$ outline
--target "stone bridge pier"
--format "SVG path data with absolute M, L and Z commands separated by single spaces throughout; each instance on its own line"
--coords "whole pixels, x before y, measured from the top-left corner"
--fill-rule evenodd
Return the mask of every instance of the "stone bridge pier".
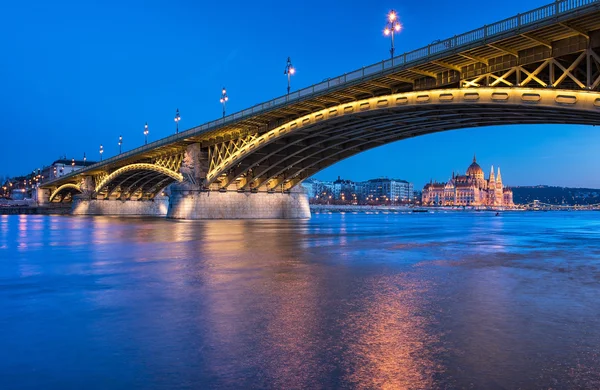
M 201 149 L 200 144 L 192 144 L 187 147 L 180 171 L 184 178 L 183 182 L 171 184 L 166 192 L 169 194 L 167 218 L 196 220 L 201 219 L 305 219 L 310 218 L 310 209 L 307 195 L 303 192 L 299 186 L 289 191 L 281 192 L 271 192 L 245 191 L 240 190 L 236 184 L 231 184 L 226 187 L 220 187 L 218 183 L 207 186 L 207 176 L 211 167 L 210 154 L 208 150 Z
M 283 193 L 260 193 L 229 191 L 208 191 L 184 189 L 180 189 L 174 184 L 171 189 L 167 217 L 175 219 L 188 219 L 192 220 L 203 219 L 305 219 L 310 218 L 310 210 L 307 195 L 299 190 Z

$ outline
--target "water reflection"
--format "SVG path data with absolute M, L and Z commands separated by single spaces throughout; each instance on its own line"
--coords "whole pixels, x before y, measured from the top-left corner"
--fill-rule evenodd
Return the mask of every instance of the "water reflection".
M 356 389 L 432 389 L 436 383 L 435 378 L 445 370 L 439 359 L 443 353 L 440 334 L 430 334 L 430 328 L 435 320 L 429 311 L 428 304 L 424 296 L 430 287 L 425 284 L 412 282 L 403 275 L 389 276 L 382 275 L 368 279 L 356 286 L 358 299 L 354 301 L 348 317 L 343 323 L 344 341 L 346 345 L 344 371 L 348 382 Z
M 558 214 L 539 216 L 456 213 L 443 215 L 382 214 L 378 215 L 322 214 L 309 221 L 203 221 L 186 222 L 136 218 L 8 216 L 0 218 L 0 324 L 5 331 L 0 333 L 0 373 L 11 388 L 117 387 L 128 388 L 327 388 L 390 389 L 574 387 L 599 388 L 597 347 L 600 343 L 600 266 L 600 244 L 588 238 L 598 236 L 600 225 L 593 214 L 578 214 L 580 219 L 561 219 Z M 565 257 L 583 247 L 576 260 Z

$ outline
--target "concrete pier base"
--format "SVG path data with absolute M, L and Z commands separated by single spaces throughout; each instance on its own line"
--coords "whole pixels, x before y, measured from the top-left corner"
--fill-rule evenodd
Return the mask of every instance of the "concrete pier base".
M 127 201 L 115 200 L 100 200 L 79 198 L 75 197 L 72 206 L 72 215 L 105 215 L 128 216 L 154 216 L 163 217 L 167 215 L 169 201 L 167 197 L 158 197 L 150 201 L 141 201 L 131 200 Z
M 245 193 L 231 191 L 227 192 L 182 191 L 172 191 L 167 218 L 196 220 L 201 219 L 310 219 L 310 209 L 307 195 L 301 192 L 281 193 Z

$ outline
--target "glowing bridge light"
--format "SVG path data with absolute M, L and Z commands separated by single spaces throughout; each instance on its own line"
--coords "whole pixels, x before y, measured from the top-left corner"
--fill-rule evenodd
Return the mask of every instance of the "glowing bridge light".
M 176 110 L 176 114 L 175 115 L 174 120 L 176 124 L 176 135 L 178 132 L 178 124 L 181 119 L 178 107 Z
M 225 87 L 223 87 L 222 90 L 222 94 L 220 100 L 220 104 L 221 102 L 223 110 L 222 112 L 223 118 L 225 117 L 226 113 L 226 103 L 228 100 L 228 96 Z
M 401 32 L 402 26 L 398 20 L 398 15 L 393 9 L 388 15 L 388 22 L 384 30 L 384 35 L 387 36 L 391 35 L 391 47 L 390 52 L 392 60 L 394 57 L 395 47 L 394 38 L 395 32 Z
M 291 77 L 291 75 L 295 74 L 295 70 L 296 71 L 291 62 L 291 58 L 289 57 L 288 56 L 286 66 L 284 72 L 285 75 L 287 75 L 287 82 L 288 80 L 287 89 L 287 93 L 289 96 L 290 91 Z

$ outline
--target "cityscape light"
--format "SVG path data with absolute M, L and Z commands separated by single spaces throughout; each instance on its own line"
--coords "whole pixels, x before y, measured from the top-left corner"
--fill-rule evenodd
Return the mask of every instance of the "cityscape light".
M 228 100 L 228 95 L 227 95 L 225 87 L 223 87 L 221 96 L 220 101 L 221 102 L 223 111 L 222 112 L 223 118 L 225 117 L 226 113 L 226 103 Z
M 181 119 L 178 107 L 176 110 L 176 114 L 175 115 L 174 120 L 176 124 L 176 134 L 178 134 L 178 124 Z
M 123 153 L 122 152 L 122 142 L 123 144 L 122 136 L 119 136 L 119 143 L 118 141 L 119 149 L 119 154 Z
M 388 15 L 387 22 L 386 26 L 384 30 L 384 36 L 391 36 L 391 47 L 390 52 L 392 60 L 394 58 L 395 48 L 395 43 L 394 39 L 395 33 L 400 32 L 402 28 L 402 26 L 398 20 L 398 16 L 395 10 L 391 10 Z
M 291 59 L 292 58 L 288 57 L 286 67 L 283 74 L 287 75 L 287 93 L 289 96 L 291 85 L 291 75 L 294 75 L 296 71 L 291 62 Z

